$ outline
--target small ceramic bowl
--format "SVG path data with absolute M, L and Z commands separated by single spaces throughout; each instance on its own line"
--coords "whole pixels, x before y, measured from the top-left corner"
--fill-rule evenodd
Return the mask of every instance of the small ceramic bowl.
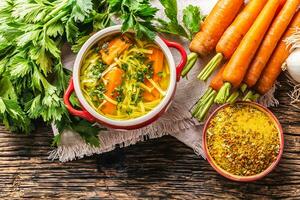
M 202 140 L 203 144 L 203 148 L 207 158 L 207 160 L 212 167 L 221 175 L 229 179 L 234 181 L 245 182 L 250 182 L 258 180 L 264 177 L 268 174 L 276 167 L 280 160 L 283 152 L 284 144 L 284 140 L 283 133 L 281 125 L 278 120 L 275 116 L 270 110 L 263 106 L 257 103 L 245 101 L 239 101 L 235 103 L 242 104 L 246 104 L 254 107 L 258 109 L 268 115 L 273 121 L 276 125 L 279 133 L 278 137 L 279 137 L 280 146 L 279 148 L 279 152 L 275 161 L 266 169 L 262 172 L 258 174 L 250 176 L 240 176 L 232 174 L 226 171 L 217 165 L 214 160 L 211 156 L 208 149 L 207 144 L 206 137 L 207 139 L 207 133 L 208 125 L 209 127 L 211 121 L 218 112 L 223 109 L 230 105 L 231 104 L 225 104 L 216 109 L 209 117 L 205 124 L 203 131 L 203 136 Z
M 157 106 L 151 111 L 145 115 L 138 118 L 127 120 L 114 120 L 106 117 L 100 114 L 95 110 L 92 107 L 86 100 L 80 87 L 80 70 L 83 61 L 88 50 L 94 46 L 98 42 L 102 39 L 109 36 L 121 33 L 121 26 L 117 25 L 102 30 L 96 33 L 90 38 L 84 44 L 77 55 L 73 69 L 73 76 L 65 93 L 64 98 L 64 102 L 68 110 L 72 115 L 80 117 L 85 119 L 91 122 L 97 122 L 105 126 L 115 129 L 128 130 L 140 128 L 150 124 L 159 118 L 167 109 L 171 103 L 173 97 L 175 93 L 177 83 L 180 79 L 181 72 L 187 61 L 187 55 L 184 49 L 180 44 L 163 39 L 156 35 L 154 42 L 157 46 L 161 48 L 165 56 L 169 66 L 170 75 L 170 79 L 169 86 L 164 97 L 158 106 Z M 77 110 L 73 108 L 69 100 L 70 96 L 74 90 L 77 97 L 82 106 L 82 110 Z M 169 48 L 171 47 L 177 49 L 181 55 L 181 59 L 180 63 L 176 67 L 173 57 Z

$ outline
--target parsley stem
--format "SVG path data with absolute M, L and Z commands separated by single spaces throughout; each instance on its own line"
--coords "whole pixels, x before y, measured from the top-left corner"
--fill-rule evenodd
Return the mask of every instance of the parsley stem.
M 227 104 L 228 103 L 232 104 L 236 102 L 236 101 L 239 97 L 240 95 L 240 91 L 236 91 L 234 92 L 233 92 L 227 100 Z
M 221 53 L 217 53 L 216 56 L 214 56 L 211 60 L 202 70 L 197 77 L 199 80 L 206 81 L 210 75 L 214 72 L 217 67 L 219 66 L 223 59 L 223 55 Z
M 249 90 L 245 96 L 244 95 L 243 101 L 252 101 L 253 95 L 253 93 L 250 89 L 250 92 Z
M 67 6 L 68 5 L 66 0 L 62 2 L 60 6 L 58 6 L 54 9 L 46 16 L 45 21 L 46 22 L 48 22 L 53 16 L 57 15 L 57 13 L 61 12 L 63 8 Z
M 219 91 L 215 99 L 215 103 L 222 104 L 224 104 L 229 96 L 230 96 L 231 83 L 227 82 L 225 82 Z
M 61 12 L 61 13 L 50 20 L 44 25 L 44 28 L 46 28 L 52 24 L 56 22 L 66 15 L 67 13 L 67 11 L 63 11 L 65 12 Z
M 240 88 L 240 89 L 244 94 L 245 92 L 246 91 L 248 87 L 247 84 L 243 83 L 241 87 Z
M 201 112 L 196 115 L 198 116 L 196 116 L 199 122 L 202 122 L 207 114 L 212 105 L 213 105 L 216 94 L 216 92 L 214 92 L 210 97 L 208 100 L 208 101 L 199 111 Z
M 196 53 L 193 52 L 189 54 L 188 57 L 188 61 L 181 73 L 181 76 L 184 77 L 186 76 L 193 67 L 195 64 L 197 60 L 198 56 Z
M 201 114 L 203 107 L 206 107 L 206 104 L 210 101 L 213 96 L 214 99 L 216 95 L 216 91 L 211 88 L 201 97 L 201 98 L 198 102 L 196 106 L 194 107 L 196 107 L 192 114 L 192 115 L 197 117 L 198 116 Z

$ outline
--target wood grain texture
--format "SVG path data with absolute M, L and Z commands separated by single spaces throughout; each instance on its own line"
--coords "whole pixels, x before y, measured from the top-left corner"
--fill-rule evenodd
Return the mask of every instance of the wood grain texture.
M 288 93 L 289 87 L 283 83 L 275 95 L 280 99 L 281 106 L 272 109 L 282 124 L 285 134 L 285 150 L 279 166 L 270 174 L 262 180 L 252 183 L 238 183 L 227 180 L 216 173 L 206 161 L 196 156 L 193 151 L 170 136 L 146 142 L 130 147 L 68 163 L 62 163 L 47 160 L 48 153 L 52 148 L 50 147 L 52 135 L 48 127 L 41 128 L 30 136 L 18 135 L 10 133 L 1 126 L 0 131 L 0 199 L 29 198 L 73 199 L 77 198 L 88 199 L 201 199 L 225 198 L 236 199 L 272 199 L 277 198 L 300 199 L 300 112 L 288 105 L 289 100 Z

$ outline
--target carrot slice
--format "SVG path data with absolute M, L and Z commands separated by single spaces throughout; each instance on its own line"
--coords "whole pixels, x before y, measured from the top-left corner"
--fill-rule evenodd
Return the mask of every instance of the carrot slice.
M 154 86 L 147 80 L 145 80 L 145 85 L 151 88 L 153 88 L 151 92 L 145 91 L 143 93 L 143 99 L 148 102 L 150 102 L 156 100 L 160 98 L 160 94 L 158 90 L 152 87 Z
M 152 54 L 149 54 L 149 59 L 152 63 L 153 69 L 153 78 L 152 76 L 153 81 L 157 82 L 157 83 L 161 81 L 161 78 L 160 73 L 162 73 L 164 64 L 164 56 L 163 52 L 159 49 L 154 47 L 150 47 L 149 50 L 152 50 Z M 156 100 L 160 98 L 160 94 L 158 90 L 152 87 L 154 86 L 147 80 L 145 80 L 145 85 L 151 88 L 153 88 L 151 92 L 145 91 L 143 93 L 143 99 L 148 102 L 150 102 Z
M 164 56 L 163 52 L 159 49 L 154 47 L 152 47 L 148 49 L 151 50 L 152 50 L 153 53 L 151 54 L 149 54 L 149 59 L 153 64 L 153 79 L 155 82 L 159 82 L 161 80 L 161 76 L 158 74 L 162 73 L 164 64 Z
M 128 37 L 124 35 L 122 35 L 122 36 L 114 38 L 112 41 L 111 40 L 107 46 L 104 45 L 100 51 L 100 53 L 104 62 L 105 63 L 109 65 L 113 63 L 115 58 L 121 54 L 124 51 L 130 47 L 132 43 Z
M 227 28 L 232 22 L 238 13 L 244 3 L 244 0 L 219 0 L 210 13 L 206 18 L 202 27 L 200 31 L 195 36 L 190 45 L 190 50 L 197 53 L 201 55 L 206 55 L 212 51 L 216 46 L 219 40 Z
M 123 73 L 124 73 L 122 69 L 115 67 L 105 75 L 104 79 L 108 81 L 106 86 L 106 90 L 105 95 L 109 97 L 110 98 L 115 100 L 118 94 L 115 91 L 116 88 L 122 84 L 122 77 Z M 114 104 L 110 102 L 106 102 L 101 108 L 101 111 L 105 114 L 114 114 L 117 108 L 118 107 Z

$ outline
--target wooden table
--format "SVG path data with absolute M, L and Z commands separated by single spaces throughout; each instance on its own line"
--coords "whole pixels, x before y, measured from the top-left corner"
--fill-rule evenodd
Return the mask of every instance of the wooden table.
M 300 199 L 300 112 L 288 105 L 289 100 L 288 92 L 291 88 L 284 84 L 277 91 L 276 95 L 280 101 L 280 106 L 273 109 L 283 126 L 285 134 L 285 147 L 282 159 L 278 167 L 270 174 L 262 180 L 252 183 L 238 183 L 227 180 L 216 173 L 205 160 L 195 155 L 193 151 L 175 139 L 169 136 L 154 140 L 141 143 L 131 147 L 116 150 L 112 152 L 67 163 L 62 163 L 47 160 L 48 153 L 52 148 L 50 147 L 52 136 L 49 128 L 41 128 L 34 134 L 27 136 L 9 133 L 1 126 L 0 131 L 0 197 L 5 197 L 50 198 L 80 198 L 101 199 L 105 198 L 112 199 L 166 199 L 227 198 L 245 198 L 249 199 L 256 198 L 281 198 Z

